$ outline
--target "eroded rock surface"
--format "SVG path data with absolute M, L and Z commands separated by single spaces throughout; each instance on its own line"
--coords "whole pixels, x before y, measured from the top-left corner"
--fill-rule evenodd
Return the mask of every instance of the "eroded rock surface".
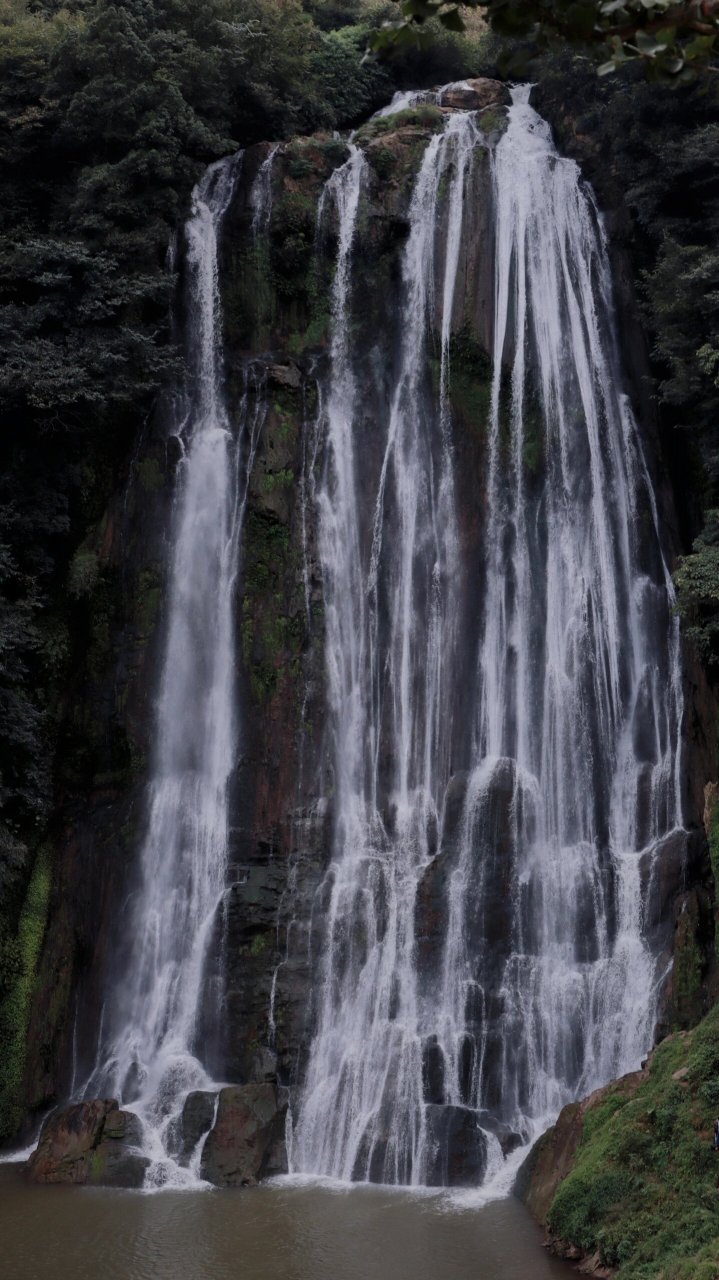
M 283 1140 L 286 1108 L 286 1102 L 280 1099 L 276 1086 L 270 1082 L 239 1086 L 229 1086 L 220 1091 L 215 1122 L 204 1145 L 201 1162 L 201 1177 L 218 1187 L 253 1186 L 263 1177 L 284 1171 L 281 1154 L 278 1149 Z
M 65 1184 L 107 1186 L 132 1188 L 141 1187 L 149 1160 L 140 1152 L 141 1124 L 137 1115 L 119 1109 L 117 1101 L 112 1098 L 73 1104 L 53 1113 L 43 1127 L 38 1145 L 25 1167 L 25 1176 L 31 1182 L 39 1184 Z

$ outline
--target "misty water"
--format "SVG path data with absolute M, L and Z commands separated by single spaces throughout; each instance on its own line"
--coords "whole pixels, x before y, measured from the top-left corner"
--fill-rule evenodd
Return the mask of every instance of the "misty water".
M 329 1280 L 570 1280 L 570 1268 L 542 1252 L 539 1232 L 521 1206 L 511 1198 L 476 1208 L 474 1200 L 438 1193 L 427 1195 L 371 1186 L 339 1189 L 281 1181 L 255 1189 L 209 1193 L 176 1190 L 153 1194 L 58 1187 L 26 1187 L 13 1166 L 0 1166 L 0 1233 L 3 1274 L 13 1280 L 180 1280 Z

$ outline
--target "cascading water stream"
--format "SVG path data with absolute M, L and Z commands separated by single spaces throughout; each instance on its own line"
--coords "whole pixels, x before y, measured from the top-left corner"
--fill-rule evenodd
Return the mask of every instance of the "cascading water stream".
M 365 165 L 359 150 L 329 181 L 326 194 L 338 207 L 339 245 L 334 289 L 331 372 L 322 410 L 327 442 L 326 471 L 318 496 L 320 552 L 325 606 L 328 691 L 334 747 L 336 831 L 319 1020 L 292 1148 L 293 1168 L 340 1177 L 410 1183 L 420 1181 L 425 1133 L 414 943 L 414 901 L 419 871 L 427 861 L 449 770 L 447 710 L 456 624 L 457 546 L 449 440 L 434 438 L 426 400 L 426 337 L 433 292 L 436 212 L 440 179 L 451 168 L 452 229 L 445 267 L 444 296 L 452 298 L 456 271 L 462 185 L 474 131 L 472 117 L 462 112 L 430 142 L 420 168 L 409 212 L 410 230 L 402 267 L 406 314 L 398 372 L 388 416 L 384 454 L 375 484 L 370 542 L 363 547 L 360 493 L 366 510 L 368 494 L 354 437 L 359 408 L 350 337 L 351 254 Z M 392 812 L 383 812 L 379 758 L 386 733 L 392 741 Z
M 250 204 L 252 211 L 251 233 L 255 241 L 262 235 L 267 233 L 270 221 L 272 208 L 272 174 L 275 157 L 280 145 L 276 144 L 270 151 L 258 170 L 257 176 L 250 193 Z
M 136 896 L 132 934 L 136 941 L 125 982 L 115 991 L 115 1005 L 99 1064 L 85 1092 L 92 1097 L 101 1087 L 137 1112 L 142 1120 L 144 1147 L 152 1162 L 146 1183 L 179 1183 L 195 1177 L 176 1163 L 171 1150 L 179 1113 L 189 1090 L 211 1086 L 199 1025 L 219 1025 L 219 1006 L 211 1007 L 218 994 L 206 977 L 208 951 L 225 890 L 228 836 L 228 783 L 236 755 L 234 588 L 244 504 L 240 481 L 241 452 L 253 449 L 260 419 L 243 405 L 240 436 L 231 428 L 224 396 L 217 239 L 236 184 L 242 156 L 235 156 L 211 166 L 193 194 L 192 212 L 185 228 L 187 280 L 187 342 L 192 376 L 186 412 L 176 431 L 184 451 L 178 469 L 168 590 L 167 628 L 157 709 L 153 767 L 149 790 L 147 828 L 140 859 L 141 883 Z
M 636 1066 L 651 1043 L 661 973 L 645 939 L 644 898 L 659 840 L 681 825 L 681 680 L 678 621 L 672 616 L 673 588 L 661 550 L 656 508 L 635 422 L 620 388 L 607 253 L 600 222 L 574 163 L 556 156 L 549 128 L 528 105 L 529 90 L 515 90 L 508 131 L 496 150 L 494 170 L 496 236 L 494 366 L 490 423 L 486 580 L 474 770 L 469 780 L 454 891 L 461 904 L 448 935 L 441 1003 L 445 1014 L 439 1038 L 444 1055 L 447 1101 L 488 1106 L 526 1139 L 550 1123 L 565 1102 Z M 491 910 L 496 910 L 497 809 L 505 805 L 503 871 L 508 887 L 503 903 L 510 947 L 499 968 L 490 953 Z M 476 997 L 500 1003 L 493 1025 L 481 1012 L 468 1016 L 467 968 L 471 949 Z M 531 450 L 542 451 L 542 482 L 537 484 L 527 463 Z
M 362 399 L 352 325 L 353 257 L 366 166 L 358 149 L 328 182 L 323 200 L 336 208 L 339 231 L 329 371 L 320 401 L 326 460 L 317 499 L 326 627 L 326 663 L 334 775 L 334 846 L 323 897 L 324 943 L 316 1026 L 296 1111 L 291 1151 L 292 1170 L 344 1179 L 434 1184 L 492 1177 L 506 1153 L 550 1123 L 563 1103 L 635 1066 L 650 1044 L 662 974 L 648 939 L 647 896 L 656 850 L 681 824 L 681 682 L 679 636 L 652 488 L 634 418 L 621 389 L 607 252 L 599 219 L 575 164 L 556 155 L 548 127 L 528 105 L 528 90 L 515 90 L 507 130 L 492 156 L 494 284 L 493 371 L 486 439 L 484 564 L 462 565 L 453 470 L 450 355 L 453 308 L 468 190 L 481 138 L 471 112 L 454 112 L 428 144 L 414 185 L 402 271 L 401 347 L 388 404 L 381 465 L 374 470 L 358 441 Z M 458 636 L 464 574 L 482 609 L 474 683 L 458 691 Z M 444 921 L 439 963 L 421 965 L 417 925 L 431 884 Z M 435 295 L 440 300 L 438 384 L 429 377 Z M 475 727 L 461 759 L 452 716 L 456 705 Z

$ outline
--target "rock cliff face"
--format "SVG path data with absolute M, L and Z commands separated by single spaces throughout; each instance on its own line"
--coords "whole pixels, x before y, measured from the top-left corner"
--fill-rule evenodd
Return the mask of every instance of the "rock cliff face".
M 323 135 L 246 151 L 237 192 L 224 224 L 221 270 L 229 403 L 238 418 L 250 401 L 263 422 L 251 473 L 237 609 L 242 740 L 231 789 L 230 875 L 225 914 L 214 943 L 213 974 L 224 986 L 222 1026 L 204 1029 L 216 1074 L 239 1087 L 223 1090 L 203 1160 L 203 1172 L 213 1183 L 244 1183 L 282 1168 L 282 1109 L 276 1091 L 301 1079 L 315 1014 L 312 978 L 322 941 L 320 885 L 328 863 L 334 783 L 325 740 L 324 624 L 313 485 L 316 456 L 317 378 L 327 361 L 334 234 L 317 230 L 317 208 L 324 182 L 347 154 L 343 140 Z M 62 799 L 51 841 L 53 874 L 48 923 L 33 998 L 22 1101 L 33 1116 L 70 1095 L 92 1070 L 105 993 L 126 940 L 127 901 L 135 886 L 159 645 L 164 624 L 165 536 L 178 457 L 160 411 L 138 440 L 125 491 L 117 496 L 84 552 L 94 568 L 81 607 L 87 611 L 87 647 L 77 655 L 75 685 L 67 694 Z M 382 390 L 382 364 L 399 296 L 399 254 L 407 235 L 410 188 L 429 138 L 453 109 L 478 109 L 478 126 L 490 144 L 503 133 L 507 95 L 505 87 L 485 80 L 428 105 L 371 121 L 356 134 L 368 162 L 367 197 L 357 238 L 365 301 L 359 323 L 366 364 L 366 450 L 379 449 L 372 427 Z M 462 243 L 450 338 L 459 531 L 463 564 L 480 561 L 487 449 L 482 427 L 489 406 L 492 311 L 491 179 L 488 152 L 475 166 Z M 692 787 L 686 814 L 694 832 L 688 865 L 668 847 L 661 861 L 654 916 L 667 956 L 678 938 L 680 961 L 666 1003 L 665 1026 L 695 1018 L 713 925 L 700 805 L 715 762 L 708 746 L 714 712 L 697 670 L 689 667 L 693 711 L 688 733 Z M 63 1112 L 45 1130 L 29 1173 L 36 1180 L 96 1181 L 123 1163 L 115 1153 L 132 1137 L 119 1129 L 121 1112 L 109 1101 Z M 433 972 L 446 923 L 442 913 L 451 862 L 453 802 L 448 798 L 444 854 L 430 863 L 417 900 L 416 930 L 423 971 Z M 555 1160 L 558 1142 L 570 1163 L 589 1100 L 564 1117 L 535 1169 Z M 479 932 L 492 938 L 498 963 L 508 942 L 506 905 L 500 895 Z M 498 779 L 493 799 L 498 859 L 510 824 L 511 788 Z M 206 1103 L 192 1094 L 186 1149 L 211 1120 Z M 672 496 L 658 447 L 653 462 L 671 540 Z M 554 1189 L 535 1171 L 528 1197 L 543 1217 Z M 476 634 L 469 604 L 458 660 L 469 663 Z M 466 780 L 457 774 L 452 781 L 458 817 Z M 441 1082 L 435 1069 L 435 1104 L 443 1103 Z M 511 1149 L 514 1134 L 499 1138 Z

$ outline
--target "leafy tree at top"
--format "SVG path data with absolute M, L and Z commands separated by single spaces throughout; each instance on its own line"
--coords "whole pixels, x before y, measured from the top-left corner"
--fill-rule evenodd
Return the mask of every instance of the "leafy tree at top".
M 426 22 L 432 18 L 451 31 L 464 30 L 463 9 L 480 10 L 496 35 L 527 40 L 523 48 L 508 57 L 504 67 L 521 75 L 529 58 L 566 41 L 600 57 L 599 74 L 607 74 L 628 61 L 641 61 L 649 78 L 687 79 L 700 70 L 719 71 L 719 0 L 396 0 L 400 16 L 386 22 L 372 33 L 370 49 L 383 54 L 408 44 L 424 44 L 433 38 Z

